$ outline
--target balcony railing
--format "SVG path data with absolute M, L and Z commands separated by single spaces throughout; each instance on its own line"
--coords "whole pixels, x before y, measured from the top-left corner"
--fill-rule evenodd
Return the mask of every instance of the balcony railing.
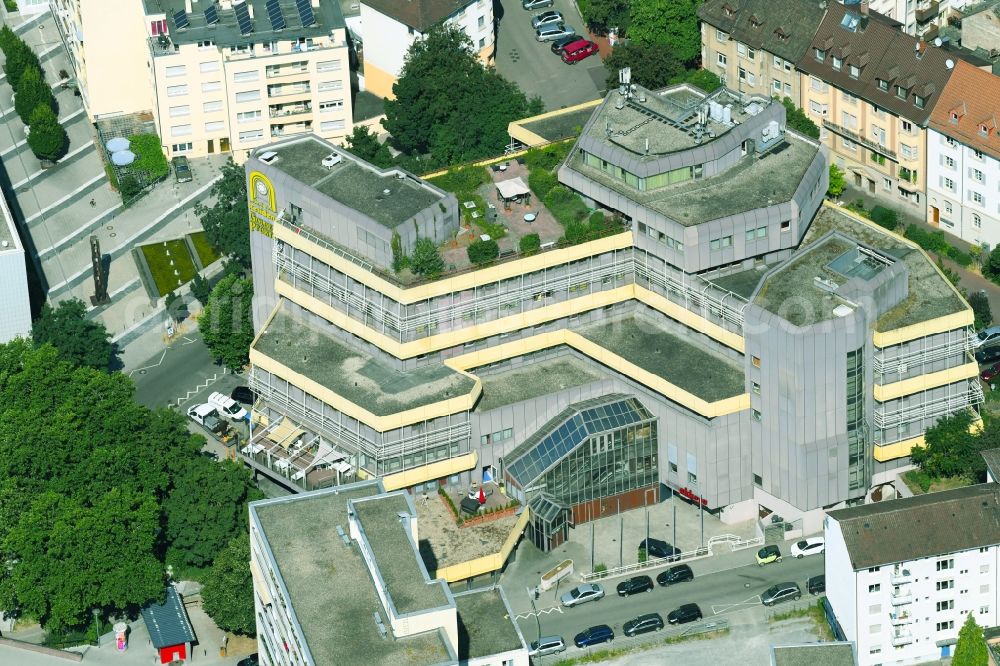
M 300 104 L 302 105 L 284 106 L 279 108 L 271 107 L 269 110 L 269 118 L 283 118 L 312 112 L 312 108 L 310 104 Z
M 958 329 L 956 333 L 949 333 L 950 339 L 938 345 L 915 350 L 893 356 L 889 356 L 891 351 L 899 348 L 876 348 L 873 360 L 873 367 L 875 375 L 898 374 L 906 373 L 909 367 L 933 363 L 951 358 L 966 353 L 972 349 L 971 332 L 964 329 Z M 878 383 L 888 381 L 897 381 L 895 377 Z
M 828 120 L 823 120 L 823 127 L 848 139 L 854 142 L 864 146 L 878 153 L 886 156 L 894 160 L 897 159 L 897 153 L 887 148 L 878 142 L 872 141 L 854 131 L 841 126 Z
M 267 93 L 270 98 L 310 93 L 310 86 L 306 84 L 304 85 L 289 85 L 268 87 Z
M 299 125 L 272 125 L 270 131 L 272 137 L 287 136 L 296 135 L 311 132 L 312 130 L 312 123 L 304 123 Z
M 965 408 L 979 405 L 984 402 L 984 395 L 978 380 L 971 380 L 961 390 L 957 390 L 954 394 L 891 411 L 880 409 L 877 404 L 874 416 L 875 427 L 882 429 L 895 427 L 903 423 L 932 418 L 951 414 Z
M 915 16 L 918 23 L 924 23 L 932 19 L 938 15 L 940 7 L 940 2 L 937 0 L 932 0 L 931 2 L 921 3 L 916 10 Z
M 307 65 L 303 64 L 298 66 L 279 66 L 266 68 L 265 72 L 267 78 L 274 78 L 289 75 L 307 73 L 309 70 Z
M 893 585 L 898 585 L 913 582 L 914 578 L 909 570 L 904 568 L 897 568 L 892 572 L 890 580 Z
M 890 601 L 893 606 L 898 606 L 911 603 L 913 599 L 912 594 L 907 590 L 900 590 L 890 595 Z
M 891 642 L 894 647 L 899 647 L 913 642 L 913 637 L 911 633 L 907 631 L 902 632 L 894 632 L 891 638 Z
M 896 626 L 908 624 L 912 622 L 912 615 L 906 610 L 902 611 L 890 613 L 890 618 L 892 625 Z

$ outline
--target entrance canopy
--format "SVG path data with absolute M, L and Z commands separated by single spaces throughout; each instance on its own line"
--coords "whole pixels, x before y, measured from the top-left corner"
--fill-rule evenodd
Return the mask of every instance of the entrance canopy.
M 524 182 L 520 176 L 514 178 L 496 183 L 498 194 L 502 200 L 511 200 L 526 196 L 531 192 L 528 187 Z

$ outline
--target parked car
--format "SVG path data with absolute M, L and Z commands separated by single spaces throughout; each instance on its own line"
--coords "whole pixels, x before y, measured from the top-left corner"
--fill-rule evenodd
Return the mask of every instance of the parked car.
M 601 585 L 597 584 L 582 584 L 562 595 L 560 599 L 563 606 L 572 607 L 591 601 L 597 600 L 603 598 L 605 594 Z
M 627 636 L 631 637 L 637 635 L 662 630 L 665 625 L 663 619 L 659 614 L 655 613 L 644 614 L 624 623 L 623 628 L 623 633 Z
M 825 575 L 821 575 L 810 577 L 807 581 L 807 589 L 810 594 L 815 596 L 825 592 Z
M 793 582 L 782 582 L 774 585 L 766 590 L 761 596 L 762 603 L 766 606 L 772 606 L 778 603 L 790 600 L 798 600 L 801 596 L 801 591 L 798 585 Z
M 248 412 L 233 399 L 219 392 L 212 392 L 207 400 L 208 404 L 215 406 L 220 413 L 235 421 L 245 420 Z
M 645 550 L 648 558 L 670 558 L 670 561 L 676 561 L 680 557 L 681 551 L 667 542 L 658 539 L 651 538 L 642 540 L 637 548 L 640 550 Z
M 684 624 L 702 619 L 703 615 L 698 605 L 693 603 L 689 603 L 682 605 L 668 614 L 667 620 L 669 624 Z
M 653 580 L 648 576 L 643 575 L 634 577 L 619 583 L 616 589 L 618 596 L 624 597 L 639 593 L 650 591 L 654 589 Z
M 554 40 L 552 41 L 551 48 L 552 52 L 558 55 L 561 55 L 563 48 L 569 44 L 579 41 L 579 36 L 574 34 Z
M 670 568 L 660 573 L 656 579 L 657 583 L 662 586 L 668 586 L 677 583 L 687 581 L 692 581 L 694 578 L 693 572 L 688 565 L 682 564 Z
M 258 397 L 257 393 L 247 386 L 236 386 L 229 396 L 234 400 L 244 404 L 251 405 L 255 402 Z
M 574 644 L 579 648 L 590 646 L 612 641 L 614 638 L 614 633 L 610 626 L 604 624 L 591 627 L 576 635 L 574 639 Z
M 554 0 L 522 0 L 522 8 L 526 10 L 531 10 L 549 7 L 553 6 Z
M 563 37 L 575 34 L 574 30 L 565 26 L 563 23 L 545 25 L 536 30 L 536 40 L 540 42 L 545 42 L 554 40 Z
M 983 364 L 992 363 L 1000 361 L 1000 345 L 991 346 L 979 349 L 975 354 L 975 358 L 978 363 Z
M 775 562 L 781 562 L 782 556 L 779 547 L 776 545 L 769 545 L 760 549 L 756 554 L 756 561 L 759 566 Z
M 985 382 L 991 382 L 998 375 L 1000 375 L 1000 363 L 996 363 L 982 371 L 980 375 L 981 380 Z
M 812 537 L 795 542 L 790 550 L 792 556 L 798 559 L 810 555 L 823 553 L 825 548 L 825 541 L 824 537 Z
M 177 156 L 172 159 L 172 164 L 175 176 L 177 182 L 181 183 L 186 182 L 190 182 L 193 178 L 187 157 L 183 156 Z
M 257 653 L 255 653 L 241 660 L 237 664 L 237 666 L 259 666 L 259 658 Z
M 564 47 L 561 57 L 564 63 L 570 64 L 574 64 L 586 58 L 599 52 L 598 46 L 595 42 L 582 39 L 571 43 Z
M 533 28 L 538 28 L 544 25 L 555 24 L 560 24 L 564 22 L 563 15 L 558 11 L 554 10 L 550 10 L 538 14 L 532 18 L 531 24 Z
M 973 348 L 977 348 L 985 346 L 985 345 L 1000 342 L 1000 326 L 993 326 L 979 331 L 976 335 L 972 337 L 971 341 Z
M 566 650 L 566 644 L 561 636 L 544 636 L 538 640 L 530 643 L 529 656 L 538 657 L 560 653 Z

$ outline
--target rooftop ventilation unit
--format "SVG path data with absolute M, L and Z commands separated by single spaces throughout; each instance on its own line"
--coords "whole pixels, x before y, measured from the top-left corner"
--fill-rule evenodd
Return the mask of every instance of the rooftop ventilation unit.
M 339 537 L 341 538 L 345 545 L 349 547 L 351 544 L 350 539 L 341 526 L 337 524 L 336 530 Z
M 258 156 L 259 161 L 269 165 L 276 161 L 278 154 L 276 151 L 268 151 Z
M 322 164 L 325 168 L 330 169 L 338 164 L 342 163 L 342 156 L 338 154 L 334 153 L 327 156 L 322 160 Z
M 814 286 L 820 289 L 831 293 L 836 292 L 839 287 L 837 283 L 819 276 L 814 276 Z
M 853 308 L 843 304 L 840 304 L 834 308 L 833 313 L 836 316 L 841 318 L 850 315 L 854 311 Z

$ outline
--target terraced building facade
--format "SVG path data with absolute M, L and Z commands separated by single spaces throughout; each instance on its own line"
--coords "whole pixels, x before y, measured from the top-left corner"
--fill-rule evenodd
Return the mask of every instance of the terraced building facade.
M 617 232 L 578 245 L 562 241 L 535 254 L 504 256 L 485 268 L 451 264 L 434 280 L 392 271 L 393 250 L 411 252 L 419 236 L 447 244 L 460 232 L 459 201 L 409 173 L 375 168 L 312 136 L 255 151 L 246 165 L 250 193 L 256 338 L 251 349 L 251 385 L 260 393 L 249 463 L 278 470 L 307 489 L 360 477 L 379 477 L 387 490 L 432 491 L 442 484 L 503 482 L 505 491 L 531 508 L 528 535 L 543 549 L 559 543 L 572 525 L 659 500 L 670 489 L 734 522 L 774 511 L 818 530 L 824 508 L 862 499 L 884 473 L 906 463 L 909 450 L 939 417 L 981 402 L 968 346 L 972 311 L 924 254 L 907 241 L 823 203 L 829 173 L 821 146 L 786 129 L 783 106 L 723 89 L 709 95 L 683 85 L 658 92 L 634 88 L 611 92 L 593 114 L 558 171 L 560 181 L 622 223 Z

